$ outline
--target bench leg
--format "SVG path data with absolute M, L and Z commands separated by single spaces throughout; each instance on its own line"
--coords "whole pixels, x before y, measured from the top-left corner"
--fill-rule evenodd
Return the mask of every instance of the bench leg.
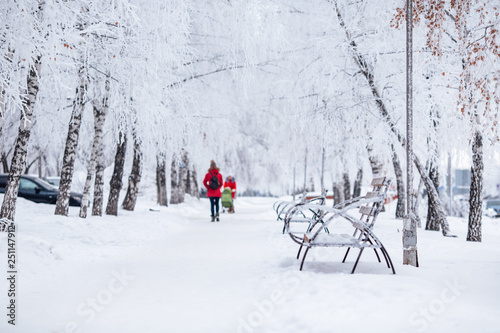
M 300 271 L 302 271 L 303 265 L 308 252 L 310 248 L 311 247 L 307 247 L 307 248 L 304 254 L 300 267 Z
M 387 264 L 388 268 L 391 268 L 391 266 L 388 259 L 388 255 L 384 248 L 381 248 L 381 251 L 384 256 L 384 258 Z
M 390 259 L 389 255 L 383 246 L 381 248 L 381 252 L 383 253 L 385 258 L 388 265 L 388 268 L 391 268 L 394 275 L 395 273 L 395 271 L 394 266 L 391 259 Z
M 379 255 L 376 249 L 377 248 L 373 248 L 373 249 L 375 253 L 379 263 L 381 263 L 381 260 Z M 373 243 L 370 238 L 366 237 L 368 238 L 366 238 L 368 242 L 372 245 L 373 245 Z
M 346 252 L 344 258 L 343 257 L 342 263 L 345 263 L 346 260 L 349 252 L 350 251 L 350 247 L 349 247 Z
M 358 256 L 356 260 L 353 268 L 351 274 L 353 274 L 356 268 L 360 258 L 363 252 L 364 248 L 361 248 Z
M 347 250 L 345 255 L 342 261 L 342 263 L 345 263 L 346 260 L 350 250 L 350 246 Z M 356 235 L 358 231 L 358 229 L 355 229 L 354 234 L 353 232 L 353 237 L 356 237 Z M 360 239 L 362 235 L 361 235 L 357 238 Z
M 303 242 L 300 246 L 297 256 L 297 259 L 299 259 L 302 247 L 303 247 Z

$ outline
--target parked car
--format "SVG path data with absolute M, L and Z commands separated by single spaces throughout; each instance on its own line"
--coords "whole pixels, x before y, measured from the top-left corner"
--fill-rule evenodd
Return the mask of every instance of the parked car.
M 500 217 L 500 200 L 498 197 L 497 199 L 493 199 L 485 200 L 486 215 L 492 217 Z
M 21 175 L 18 196 L 37 203 L 42 203 L 55 204 L 57 199 L 58 192 L 58 188 L 57 188 L 45 181 L 37 177 L 25 175 Z M 82 194 L 74 192 L 70 192 L 69 206 L 80 206 L 81 204 Z M 5 193 L 5 189 L 8 175 L 4 174 L 0 176 L 0 193 Z

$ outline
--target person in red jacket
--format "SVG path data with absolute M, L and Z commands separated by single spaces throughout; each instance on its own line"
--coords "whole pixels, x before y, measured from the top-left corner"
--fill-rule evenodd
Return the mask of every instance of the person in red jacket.
M 227 187 L 231 189 L 231 193 L 233 201 L 233 205 L 232 206 L 229 210 L 229 213 L 234 213 L 234 202 L 236 190 L 236 183 L 233 177 L 232 176 L 228 176 L 226 179 L 226 181 L 224 183 L 224 189 Z
M 223 176 L 219 173 L 219 169 L 214 161 L 215 160 L 211 160 L 210 167 L 203 181 L 203 185 L 207 188 L 207 196 L 210 200 L 211 208 L 211 222 L 219 221 L 219 201 L 221 197 L 221 188 L 223 184 Z
M 236 189 L 236 184 L 234 179 L 232 176 L 228 176 L 226 179 L 226 180 L 224 183 L 224 188 L 228 187 L 231 188 L 232 194 L 232 199 L 236 198 L 235 197 Z

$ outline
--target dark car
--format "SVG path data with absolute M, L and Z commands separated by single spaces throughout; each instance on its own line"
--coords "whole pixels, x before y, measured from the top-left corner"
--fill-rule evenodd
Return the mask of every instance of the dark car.
M 47 182 L 37 177 L 25 175 L 21 175 L 18 196 L 37 203 L 42 203 L 55 204 L 57 199 L 58 189 Z M 82 194 L 70 192 L 69 206 L 80 206 L 81 204 Z M 8 175 L 0 175 L 0 193 L 5 193 L 5 189 Z
M 493 199 L 485 200 L 486 204 L 486 215 L 492 217 L 500 217 L 500 199 L 496 198 L 498 199 Z

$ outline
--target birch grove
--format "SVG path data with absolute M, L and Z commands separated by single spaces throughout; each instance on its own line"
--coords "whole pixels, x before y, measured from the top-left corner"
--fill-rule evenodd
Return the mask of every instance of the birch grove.
M 154 0 L 70 1 L 5 0 L 0 6 L 0 153 L 3 170 L 15 179 L 25 172 L 62 178 L 54 214 L 69 215 L 69 191 L 84 192 L 80 214 L 84 218 L 92 202 L 92 215 L 112 214 L 119 215 L 120 209 L 134 210 L 139 199 L 153 189 L 158 205 L 178 204 L 189 196 L 198 198 L 204 187 L 200 184 L 212 159 L 220 165 L 223 176 L 235 176 L 240 193 L 293 194 L 305 190 L 330 190 L 339 201 L 358 195 L 376 174 L 392 177 L 398 200 L 396 218 L 404 218 L 406 181 L 403 156 L 406 143 L 404 134 L 404 30 L 396 29 L 406 21 L 402 1 L 356 1 L 335 0 L 259 1 L 195 1 L 175 0 L 168 3 Z M 499 61 L 498 6 L 491 2 L 414 0 L 414 149 L 413 162 L 418 176 L 410 180 L 415 189 L 425 187 L 428 203 L 421 203 L 427 230 L 440 230 L 446 236 L 452 236 L 439 190 L 451 173 L 444 166 L 443 159 L 451 155 L 456 166 L 472 170 L 468 240 L 481 241 L 482 194 L 486 192 L 485 179 L 498 164 L 494 152 L 499 143 Z M 14 219 L 16 182 L 11 183 L 1 213 Z M 464 153 L 470 160 L 460 160 Z

